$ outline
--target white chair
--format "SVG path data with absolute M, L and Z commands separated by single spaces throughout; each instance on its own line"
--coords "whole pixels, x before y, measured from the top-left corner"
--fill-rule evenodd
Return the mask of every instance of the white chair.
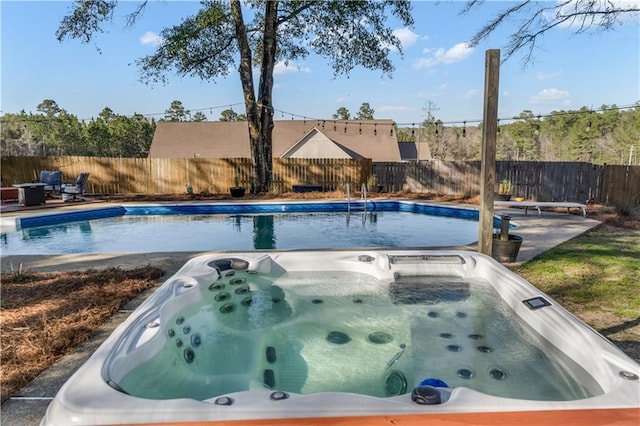
M 60 191 L 63 202 L 70 201 L 76 201 L 78 196 L 84 195 L 86 191 L 89 173 L 83 171 L 78 177 L 75 184 L 70 185 L 64 184 L 61 187 Z

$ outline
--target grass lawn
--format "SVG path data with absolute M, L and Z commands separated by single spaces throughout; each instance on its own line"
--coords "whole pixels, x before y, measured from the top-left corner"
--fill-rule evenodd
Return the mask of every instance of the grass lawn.
M 581 236 L 544 253 L 535 260 L 512 269 L 538 288 L 554 298 L 563 306 L 611 340 L 638 362 L 640 362 L 640 231 L 602 225 Z

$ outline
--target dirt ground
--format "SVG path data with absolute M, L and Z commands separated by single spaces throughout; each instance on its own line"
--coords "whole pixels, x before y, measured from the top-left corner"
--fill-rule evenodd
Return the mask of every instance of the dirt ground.
M 126 271 L 116 268 L 81 272 L 31 273 L 27 271 L 13 271 L 2 274 L 2 292 L 0 301 L 1 339 L 1 377 L 0 382 L 2 402 L 17 392 L 46 368 L 80 343 L 90 338 L 106 320 L 142 291 L 156 285 L 163 272 L 158 268 L 147 267 Z M 640 207 L 625 216 L 618 215 L 613 208 L 590 204 L 587 217 L 603 222 L 613 233 L 625 229 L 640 230 Z M 136 195 L 107 197 L 105 201 L 115 202 L 132 201 L 177 201 L 230 199 L 230 196 L 209 194 L 185 195 L 180 196 L 170 195 Z M 478 199 L 464 199 L 457 197 L 402 193 L 398 194 L 384 194 L 385 197 L 413 198 L 441 202 L 462 202 L 466 204 L 478 204 Z M 285 198 L 289 199 L 344 198 L 344 193 L 306 193 L 302 194 L 287 194 L 277 197 L 257 197 L 249 195 L 242 200 Z M 591 319 L 590 323 L 603 323 L 602 327 L 608 327 L 604 317 Z M 637 342 L 632 342 L 634 350 L 638 350 Z M 620 346 L 624 349 L 624 341 Z

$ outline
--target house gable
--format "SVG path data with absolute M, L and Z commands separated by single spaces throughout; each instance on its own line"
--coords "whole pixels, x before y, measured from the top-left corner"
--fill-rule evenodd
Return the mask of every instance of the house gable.
M 361 156 L 354 152 L 349 150 L 333 141 L 315 127 L 314 127 L 288 150 L 282 154 L 282 158 L 329 158 L 340 159 L 361 158 Z

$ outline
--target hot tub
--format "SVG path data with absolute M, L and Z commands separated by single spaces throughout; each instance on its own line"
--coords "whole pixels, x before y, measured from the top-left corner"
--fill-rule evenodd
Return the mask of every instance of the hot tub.
M 145 301 L 64 385 L 48 408 L 42 425 L 83 424 L 183 423 L 239 420 L 264 424 L 334 424 L 340 420 L 366 425 L 405 421 L 416 423 L 469 424 L 519 423 L 592 424 L 595 419 L 635 425 L 640 414 L 639 365 L 547 296 L 487 256 L 464 251 L 386 250 L 327 251 L 211 252 L 191 260 Z

